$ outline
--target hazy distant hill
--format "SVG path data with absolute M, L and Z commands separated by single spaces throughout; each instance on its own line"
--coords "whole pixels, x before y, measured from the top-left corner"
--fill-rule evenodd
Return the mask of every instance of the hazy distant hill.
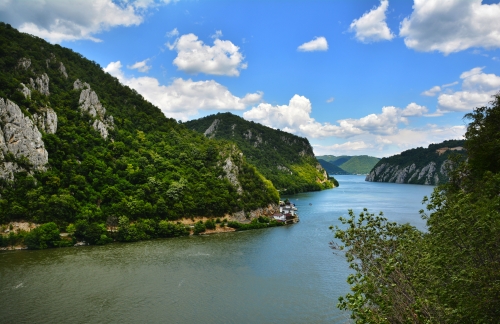
M 366 178 L 366 181 L 379 182 L 388 182 L 418 184 L 436 185 L 448 182 L 447 167 L 450 155 L 455 154 L 459 154 L 465 156 L 466 152 L 463 148 L 465 140 L 450 140 L 437 144 L 431 144 L 426 148 L 420 147 L 408 150 L 393 156 L 381 159 L 370 172 Z
M 266 178 L 270 180 L 277 189 L 288 194 L 307 191 L 319 190 L 332 187 L 332 182 L 328 180 L 328 176 L 316 159 L 311 146 L 307 138 L 300 137 L 283 131 L 270 128 L 260 124 L 246 120 L 230 113 L 219 113 L 191 121 L 182 124 L 188 128 L 203 134 L 209 138 L 227 140 L 237 144 L 238 148 L 243 152 L 246 160 L 255 166 Z
M 340 156 L 326 155 L 324 156 L 317 156 L 317 159 L 320 159 L 339 167 L 342 170 L 348 174 L 368 174 L 372 169 L 379 161 L 381 159 L 374 157 L 365 155 L 355 156 Z M 344 174 L 342 173 L 330 173 L 333 174 Z
M 329 162 L 326 161 L 322 159 L 318 159 L 318 161 L 328 174 L 333 175 L 349 175 L 350 173 L 345 171 L 333 163 Z

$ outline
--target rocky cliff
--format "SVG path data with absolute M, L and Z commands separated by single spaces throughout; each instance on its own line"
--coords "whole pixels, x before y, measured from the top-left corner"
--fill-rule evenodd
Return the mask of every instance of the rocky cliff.
M 445 183 L 448 179 L 448 173 L 450 165 L 449 158 L 451 154 L 458 154 L 465 157 L 465 151 L 462 149 L 463 141 L 456 141 L 452 140 L 437 144 L 432 144 L 427 148 L 418 148 L 402 152 L 401 154 L 381 159 L 370 172 L 364 180 L 374 182 L 385 182 L 414 184 L 435 185 Z

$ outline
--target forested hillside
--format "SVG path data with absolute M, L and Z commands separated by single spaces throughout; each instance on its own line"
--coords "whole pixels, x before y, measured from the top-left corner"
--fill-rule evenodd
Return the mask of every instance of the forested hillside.
M 81 234 L 87 226 L 105 235 L 107 226 L 117 226 L 120 219 L 124 227 L 126 222 L 151 219 L 151 224 L 157 224 L 159 220 L 171 220 L 192 216 L 220 216 L 242 210 L 249 211 L 279 201 L 278 191 L 242 155 L 240 150 L 234 143 L 207 138 L 164 116 L 162 112 L 133 90 L 120 84 L 117 79 L 102 71 L 99 65 L 70 50 L 16 30 L 0 22 L 0 224 L 19 219 L 39 223 L 55 222 L 60 229 L 71 223 L 79 224 Z
M 448 181 L 448 173 L 447 168 L 450 156 L 456 154 L 465 157 L 466 152 L 463 148 L 465 140 L 449 140 L 438 144 L 430 144 L 427 149 L 421 147 L 408 150 L 396 155 L 382 159 L 375 165 L 366 178 L 366 181 L 383 182 L 407 183 L 416 184 L 428 184 L 433 185 L 442 184 Z
M 311 145 L 307 139 L 282 131 L 273 129 L 254 122 L 247 121 L 240 117 L 229 113 L 218 113 L 218 114 L 187 122 L 185 126 L 205 135 L 209 138 L 222 139 L 236 143 L 243 153 L 248 161 L 252 164 L 283 193 L 290 194 L 306 191 L 320 190 L 332 187 L 332 182 L 328 180 L 328 176 L 314 156 Z
M 323 156 L 317 156 L 318 159 L 321 159 L 334 165 L 339 167 L 342 171 L 337 172 L 347 172 L 347 174 L 368 174 L 371 170 L 378 162 L 381 159 L 374 157 L 365 155 L 355 156 L 340 156 L 327 155 Z M 344 173 L 330 173 L 333 174 L 346 174 Z
M 329 175 L 349 175 L 350 173 L 346 171 L 345 171 L 336 165 L 330 162 L 328 162 L 322 159 L 318 158 L 318 161 L 325 170 Z
M 335 237 L 341 241 L 343 246 L 332 243 L 333 249 L 342 249 L 355 273 L 350 275 L 348 281 L 351 286 L 351 293 L 339 299 L 338 308 L 349 310 L 356 323 L 498 323 L 500 316 L 500 161 L 498 157 L 500 145 L 500 93 L 494 96 L 491 107 L 480 107 L 464 117 L 470 122 L 465 136 L 466 142 L 451 141 L 409 151 L 394 158 L 402 165 L 421 161 L 425 164 L 435 151 L 445 146 L 452 147 L 464 144 L 467 154 L 467 159 L 442 155 L 441 158 L 450 158 L 449 182 L 437 187 L 429 199 L 425 198 L 427 209 L 421 211 L 422 217 L 427 220 L 427 230 L 420 231 L 408 224 L 397 224 L 386 220 L 382 214 L 376 216 L 365 209 L 357 218 L 351 210 L 349 218 L 341 218 L 343 225 L 335 229 Z

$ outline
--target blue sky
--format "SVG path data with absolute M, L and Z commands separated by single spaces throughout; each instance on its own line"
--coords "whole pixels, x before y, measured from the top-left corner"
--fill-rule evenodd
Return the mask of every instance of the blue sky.
M 161 1 L 157 0 L 121 1 L 101 0 L 0 0 L 0 20 L 11 24 L 16 28 L 70 48 L 101 65 L 103 69 L 140 93 L 170 117 L 184 121 L 224 111 L 308 138 L 316 154 L 388 156 L 410 148 L 462 137 L 465 132 L 464 114 L 476 107 L 486 105 L 500 89 L 500 5 L 498 1 L 462 0 L 430 0 L 400 1 L 391 0 L 283 1 Z

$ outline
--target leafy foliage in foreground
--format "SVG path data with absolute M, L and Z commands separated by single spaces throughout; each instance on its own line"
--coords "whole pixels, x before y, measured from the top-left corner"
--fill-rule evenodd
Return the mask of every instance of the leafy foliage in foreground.
M 0 97 L 15 102 L 27 117 L 45 107 L 52 108 L 58 115 L 58 128 L 55 134 L 42 133 L 49 159 L 48 172 L 31 173 L 30 166 L 25 164 L 26 172 L 16 173 L 14 182 L 0 180 L 0 223 L 18 220 L 46 223 L 54 222 L 61 229 L 73 223 L 79 233 L 95 244 L 106 242 L 101 229 L 116 225 L 120 217 L 126 217 L 130 222 L 139 224 L 143 219 L 172 220 L 187 216 L 219 216 L 241 210 L 251 210 L 279 201 L 278 192 L 253 166 L 247 163 L 233 143 L 210 139 L 190 130 L 169 118 L 135 91 L 120 84 L 117 79 L 102 71 L 99 65 L 66 48 L 50 44 L 39 38 L 19 32 L 8 25 L 0 23 Z M 79 111 L 80 90 L 73 90 L 73 82 L 77 79 L 89 83 L 110 115 L 114 116 L 115 126 L 110 132 L 109 139 L 105 140 L 92 127 L 92 117 Z M 50 95 L 46 96 L 33 89 L 30 100 L 19 91 L 21 81 L 25 84 L 45 72 L 50 80 Z M 227 178 L 222 167 L 227 158 L 231 159 L 238 169 L 237 178 L 243 190 L 240 195 Z M 20 58 L 28 58 L 31 62 L 29 69 L 18 68 Z M 123 240 L 135 240 L 133 225 Z M 61 61 L 67 69 L 67 80 L 59 70 Z M 44 233 L 33 245 L 45 246 Z
M 260 172 L 273 183 L 274 187 L 287 194 L 292 194 L 307 191 L 313 191 L 332 188 L 332 182 L 328 181 L 328 176 L 323 175 L 323 169 L 314 156 L 311 145 L 307 139 L 280 130 L 276 130 L 244 119 L 230 113 L 219 113 L 214 115 L 183 123 L 190 129 L 206 134 L 209 138 L 223 139 L 236 143 L 245 155 L 246 159 Z M 211 126 L 213 127 L 210 132 L 206 132 Z
M 500 94 L 496 94 L 491 107 L 477 108 L 464 118 L 471 120 L 467 130 L 465 146 L 469 156 L 468 162 L 459 157 L 451 158 L 454 168 L 450 175 L 449 183 L 437 187 L 429 199 L 423 199 L 427 204 L 427 214 L 422 210 L 422 216 L 427 220 L 428 232 L 422 232 L 407 224 L 401 225 L 389 222 L 382 215 L 376 216 L 366 210 L 357 217 L 350 211 L 350 217 L 340 219 L 347 228 L 335 227 L 335 236 L 343 245 L 332 244 L 333 249 L 345 249 L 346 256 L 354 273 L 347 278 L 353 292 L 339 299 L 338 308 L 349 310 L 356 323 L 497 323 L 500 316 L 500 170 L 498 162 L 500 135 Z

